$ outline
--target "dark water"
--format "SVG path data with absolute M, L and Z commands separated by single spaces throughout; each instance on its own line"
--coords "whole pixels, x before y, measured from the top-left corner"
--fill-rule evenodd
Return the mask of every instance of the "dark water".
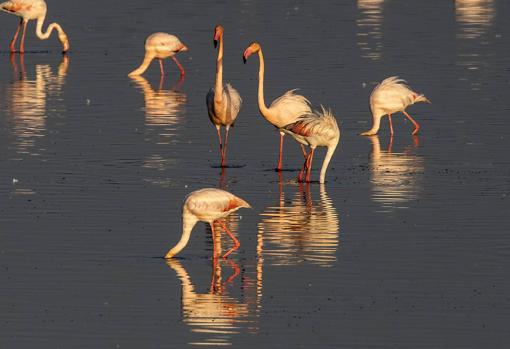
M 505 1 L 406 1 L 402 0 L 314 1 L 184 1 L 177 4 L 166 1 L 95 1 L 79 2 L 48 0 L 49 20 L 59 20 L 70 37 L 72 50 L 67 61 L 62 59 L 57 40 L 37 41 L 31 22 L 27 44 L 23 65 L 16 56 L 12 65 L 7 49 L 18 19 L 7 14 L 1 14 L 0 91 L 0 346 L 4 348 L 175 348 L 193 346 L 364 348 L 507 348 L 510 344 L 510 266 L 509 207 L 510 167 L 508 149 L 510 5 Z M 331 107 L 341 125 L 342 137 L 324 185 L 299 186 L 293 179 L 303 160 L 293 140 L 286 139 L 283 178 L 270 170 L 276 165 L 277 133 L 259 115 L 256 103 L 257 58 L 243 65 L 240 54 L 254 39 L 261 43 L 266 59 L 266 103 L 292 88 L 297 88 L 314 103 Z M 222 186 L 249 201 L 253 207 L 229 218 L 228 224 L 241 240 L 242 247 L 228 259 L 212 266 L 210 230 L 201 224 L 195 228 L 189 247 L 171 264 L 159 259 L 180 237 L 180 204 L 186 193 L 205 186 Z M 207 117 L 204 97 L 213 83 L 216 51 L 212 47 L 212 29 L 217 22 L 225 26 L 225 76 L 243 96 L 244 104 L 230 140 L 228 160 L 233 165 L 221 177 L 215 132 Z M 426 94 L 434 103 L 416 105 L 408 110 L 422 125 L 422 134 L 411 137 L 412 125 L 400 115 L 394 117 L 396 136 L 391 144 L 385 119 L 379 137 L 357 137 L 371 123 L 367 99 L 375 83 L 392 74 L 405 78 L 413 88 Z M 129 79 L 126 74 L 141 62 L 144 38 L 156 30 L 176 34 L 191 50 L 179 56 L 188 74 L 182 84 L 177 83 L 178 71 L 170 60 L 166 64 L 168 75 L 161 90 L 157 63 L 141 79 Z

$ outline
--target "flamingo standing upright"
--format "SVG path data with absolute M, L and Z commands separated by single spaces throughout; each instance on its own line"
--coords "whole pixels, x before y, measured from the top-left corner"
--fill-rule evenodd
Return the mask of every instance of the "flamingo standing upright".
M 264 72 L 265 70 L 263 54 L 259 43 L 254 42 L 243 52 L 243 59 L 245 63 L 250 55 L 258 52 L 259 61 L 258 105 L 260 112 L 267 121 L 280 130 L 280 143 L 278 164 L 276 170 L 281 171 L 282 167 L 282 155 L 284 135 L 285 135 L 284 127 L 296 121 L 301 115 L 311 112 L 310 103 L 305 97 L 294 93 L 295 90 L 288 91 L 283 95 L 273 101 L 269 108 L 265 105 L 264 98 Z M 302 145 L 303 156 L 307 155 Z
M 418 102 L 423 102 L 432 103 L 423 94 L 419 94 L 410 89 L 405 80 L 399 79 L 396 75 L 385 79 L 375 87 L 370 97 L 370 106 L 373 118 L 373 125 L 371 129 L 360 134 L 366 136 L 376 135 L 380 127 L 381 118 L 386 115 L 388 116 L 391 137 L 394 133 L 391 116 L 392 113 L 401 112 L 414 124 L 415 128 L 412 134 L 416 135 L 420 129 L 420 125 L 404 110 L 409 106 Z
M 225 258 L 239 248 L 240 244 L 238 240 L 220 219 L 224 218 L 241 208 L 251 208 L 251 206 L 244 200 L 224 190 L 213 188 L 205 188 L 191 193 L 187 196 L 183 204 L 182 211 L 183 229 L 180 241 L 172 248 L 167 253 L 165 257 L 167 259 L 171 258 L 177 254 L 187 245 L 193 228 L 198 221 L 208 222 L 211 227 L 213 239 L 215 235 L 214 228 L 214 222 L 218 222 L 224 230 L 234 242 L 234 246 L 222 256 Z M 213 259 L 216 258 L 216 245 L 213 240 Z
M 149 66 L 153 59 L 159 59 L 161 77 L 164 76 L 163 59 L 170 58 L 175 62 L 179 69 L 181 74 L 181 78 L 184 77 L 185 73 L 184 69 L 175 56 L 175 54 L 179 52 L 188 51 L 188 48 L 175 36 L 167 33 L 157 32 L 148 36 L 145 42 L 145 55 L 142 64 L 135 70 L 128 74 L 130 76 L 134 76 L 143 74 Z
M 37 19 L 36 32 L 37 37 L 42 40 L 45 40 L 49 38 L 53 30 L 56 29 L 58 33 L 58 38 L 62 45 L 62 50 L 65 54 L 69 49 L 69 41 L 66 34 L 58 23 L 51 23 L 45 32 L 42 31 L 42 27 L 47 13 L 47 6 L 44 0 L 10 0 L 0 4 L 0 8 L 1 10 L 21 17 L 18 27 L 10 43 L 10 53 L 16 53 L 15 45 L 20 31 L 23 26 L 19 52 L 20 53 L 25 53 L 24 45 L 28 21 Z
M 315 111 L 301 115 L 294 123 L 287 125 L 283 128 L 284 132 L 289 134 L 297 141 L 302 144 L 310 147 L 310 151 L 305 160 L 303 167 L 298 176 L 298 181 L 302 182 L 303 180 L 310 183 L 312 163 L 314 152 L 317 146 L 323 146 L 328 148 L 321 170 L 319 182 L 324 184 L 327 168 L 338 144 L 340 137 L 340 131 L 335 118 L 330 110 L 325 110 L 323 106 L 321 111 Z M 306 171 L 306 178 L 303 177 Z
M 219 143 L 221 159 L 221 167 L 225 167 L 225 162 L 227 149 L 229 129 L 234 123 L 241 108 L 242 100 L 238 92 L 228 83 L 223 86 L 223 34 L 224 30 L 221 25 L 216 25 L 213 39 L 215 48 L 219 44 L 217 60 L 216 75 L 215 86 L 209 90 L 206 96 L 206 101 L 209 117 L 211 121 L 216 127 Z M 225 126 L 225 140 L 223 144 L 220 129 L 221 126 Z

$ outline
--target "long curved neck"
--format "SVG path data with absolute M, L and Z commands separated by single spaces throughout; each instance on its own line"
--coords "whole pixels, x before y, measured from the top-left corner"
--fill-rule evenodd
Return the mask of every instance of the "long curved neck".
M 171 258 L 177 254 L 186 246 L 188 242 L 193 228 L 198 221 L 197 219 L 184 209 L 183 212 L 183 229 L 180 241 L 171 249 L 166 254 L 165 258 Z
M 223 37 L 222 34 L 219 38 L 219 46 L 217 60 L 216 73 L 215 88 L 215 92 L 214 99 L 215 103 L 220 103 L 222 102 L 223 92 Z
M 372 134 L 373 135 L 377 134 L 378 131 L 380 127 L 381 118 L 383 118 L 380 116 L 373 116 L 373 125 L 371 129 L 365 132 Z
M 326 155 L 324 159 L 320 173 L 320 183 L 324 183 L 325 181 L 325 177 L 327 169 L 333 155 L 338 144 L 338 140 L 337 139 L 336 143 L 328 147 L 328 149 Z
M 42 16 L 38 17 L 36 27 L 36 34 L 39 39 L 44 40 L 48 39 L 50 37 L 53 30 L 56 29 L 58 33 L 58 37 L 60 41 L 63 46 L 63 52 L 67 51 L 69 48 L 68 39 L 66 34 L 58 23 L 51 23 L 47 28 L 44 33 L 42 29 L 46 14 L 45 12 Z
M 154 57 L 152 54 L 146 53 L 143 61 L 141 65 L 136 69 L 127 75 L 130 76 L 142 75 L 149 66 Z
M 259 73 L 258 94 L 258 103 L 259 109 L 262 115 L 266 117 L 269 113 L 269 111 L 265 104 L 264 99 L 264 76 L 265 68 L 263 54 L 261 49 L 260 48 L 258 52 L 259 60 Z

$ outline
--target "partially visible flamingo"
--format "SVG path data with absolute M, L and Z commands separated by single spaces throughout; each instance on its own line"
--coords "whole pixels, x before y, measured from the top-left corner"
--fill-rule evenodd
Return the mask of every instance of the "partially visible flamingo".
M 310 183 L 312 163 L 314 152 L 317 146 L 322 146 L 327 147 L 327 152 L 321 169 L 319 182 L 324 184 L 327 168 L 338 144 L 340 137 L 340 131 L 335 118 L 330 110 L 325 110 L 323 106 L 321 111 L 315 111 L 301 115 L 294 123 L 287 125 L 283 128 L 284 132 L 289 134 L 297 141 L 302 144 L 310 147 L 310 151 L 305 160 L 303 167 L 298 176 L 298 181 L 302 182 L 303 180 Z M 303 177 L 306 171 L 306 178 Z
M 10 0 L 0 4 L 0 8 L 1 10 L 21 17 L 18 27 L 10 43 L 10 53 L 16 53 L 15 45 L 20 31 L 23 26 L 22 35 L 20 45 L 19 53 L 25 53 L 24 45 L 27 25 L 29 20 L 33 20 L 37 19 L 36 32 L 37 37 L 42 40 L 45 40 L 49 38 L 53 30 L 56 29 L 58 33 L 58 38 L 62 45 L 62 50 L 65 54 L 69 49 L 69 41 L 67 36 L 60 25 L 56 23 L 51 23 L 45 32 L 42 31 L 42 27 L 47 13 L 47 6 L 44 0 Z
M 254 42 L 243 52 L 243 59 L 245 63 L 251 54 L 258 53 L 260 65 L 259 70 L 258 97 L 258 104 L 260 112 L 267 121 L 280 130 L 280 143 L 278 164 L 276 170 L 282 171 L 282 162 L 283 138 L 285 134 L 284 127 L 296 121 L 301 115 L 311 112 L 310 103 L 305 97 L 295 94 L 293 90 L 288 91 L 283 95 L 273 101 L 269 108 L 265 105 L 264 98 L 264 72 L 265 70 L 263 54 L 259 43 Z M 302 145 L 303 156 L 307 155 Z
M 360 134 L 366 136 L 376 135 L 380 127 L 380 121 L 383 116 L 387 115 L 389 119 L 390 131 L 392 137 L 394 133 L 391 116 L 392 113 L 401 112 L 414 124 L 415 128 L 412 134 L 416 135 L 420 129 L 420 125 L 404 110 L 409 106 L 418 102 L 423 102 L 432 103 L 423 94 L 419 94 L 410 89 L 405 80 L 399 79 L 396 75 L 385 79 L 375 87 L 370 97 L 370 106 L 373 118 L 373 125 L 371 129 Z
M 223 86 L 223 34 L 224 30 L 221 25 L 216 25 L 213 39 L 215 48 L 219 43 L 219 47 L 217 59 L 216 78 L 214 87 L 210 89 L 206 96 L 206 101 L 209 117 L 211 121 L 216 127 L 219 143 L 221 158 L 221 167 L 225 167 L 225 161 L 227 149 L 229 129 L 234 123 L 241 108 L 242 100 L 238 92 L 228 83 Z M 221 126 L 225 126 L 225 140 L 223 144 L 220 129 Z
M 220 219 L 224 218 L 241 208 L 251 208 L 251 206 L 244 200 L 224 190 L 213 188 L 205 188 L 191 193 L 187 196 L 183 204 L 182 211 L 183 229 L 181 239 L 174 247 L 169 250 L 165 256 L 166 259 L 171 258 L 177 254 L 187 245 L 193 228 L 199 220 L 210 224 L 213 238 L 213 258 L 216 258 L 216 245 L 214 239 L 215 235 L 214 226 L 214 222 L 218 222 L 224 230 L 234 242 L 234 246 L 222 256 L 225 258 L 239 248 L 240 244 L 238 240 Z
M 163 60 L 170 57 L 177 65 L 181 73 L 181 78 L 184 77 L 185 73 L 184 69 L 175 56 L 175 54 L 179 52 L 188 51 L 188 48 L 175 36 L 167 33 L 157 32 L 148 36 L 145 42 L 145 51 L 146 51 L 144 59 L 141 65 L 135 70 L 128 74 L 130 76 L 142 75 L 149 66 L 153 59 L 159 59 L 161 77 L 164 75 Z

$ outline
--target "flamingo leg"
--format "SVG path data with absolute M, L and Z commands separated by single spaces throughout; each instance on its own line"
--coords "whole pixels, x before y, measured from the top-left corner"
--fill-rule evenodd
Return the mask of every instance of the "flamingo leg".
M 23 54 L 25 52 L 24 49 L 24 45 L 26 33 L 26 29 L 28 24 L 28 19 L 27 21 L 23 21 L 23 28 L 21 40 L 20 44 L 20 48 L 19 53 Z
M 23 20 L 24 19 L 20 18 L 20 22 L 19 23 L 16 31 L 10 43 L 10 51 L 11 53 L 15 53 L 16 52 L 15 45 L 16 42 L 18 37 L 19 32 L 22 26 Z
M 180 63 L 175 56 L 173 56 L 171 57 L 174 62 L 175 62 L 179 69 L 181 74 L 181 77 L 184 77 L 185 76 L 185 72 L 183 67 Z
M 388 114 L 388 117 L 390 129 L 390 134 L 393 138 L 394 132 L 392 122 L 391 114 Z
M 302 168 L 299 173 L 297 179 L 297 180 L 299 183 L 303 182 L 304 176 L 305 175 L 305 171 L 307 168 L 308 158 L 309 154 L 308 154 L 305 156 L 305 160 L 303 164 Z
M 309 183 L 310 181 L 311 176 L 311 172 L 313 157 L 315 149 L 316 148 L 311 148 L 311 150 L 309 156 L 307 167 L 306 182 Z
M 160 71 L 161 76 L 164 76 L 165 73 L 164 72 L 163 60 L 161 59 L 159 59 Z
M 222 167 L 224 167 L 225 166 L 227 150 L 228 142 L 229 128 L 231 127 L 227 126 L 226 127 L 225 140 L 223 149 L 222 160 Z
M 302 144 L 300 144 L 304 159 L 306 159 L 308 154 L 307 153 L 307 152 L 304 145 Z
M 234 247 L 233 247 L 226 253 L 221 257 L 224 258 L 224 259 L 228 257 L 228 255 L 229 255 L 240 247 L 240 243 L 238 240 L 229 229 L 228 229 L 223 221 L 219 221 L 219 222 L 223 229 L 229 236 L 233 241 L 234 243 Z
M 403 112 L 406 117 L 412 122 L 415 127 L 414 132 L 413 130 L 412 135 L 416 135 L 419 131 L 420 129 L 420 125 L 404 110 Z
M 224 165 L 224 162 L 223 147 L 221 134 L 220 130 L 220 126 L 216 125 L 218 126 L 216 126 L 219 143 L 220 152 L 221 158 L 221 167 L 225 166 Z
M 283 170 L 282 169 L 282 157 L 283 147 L 284 135 L 286 135 L 282 132 L 280 132 L 280 139 L 279 154 L 279 158 L 276 170 L 279 171 Z

